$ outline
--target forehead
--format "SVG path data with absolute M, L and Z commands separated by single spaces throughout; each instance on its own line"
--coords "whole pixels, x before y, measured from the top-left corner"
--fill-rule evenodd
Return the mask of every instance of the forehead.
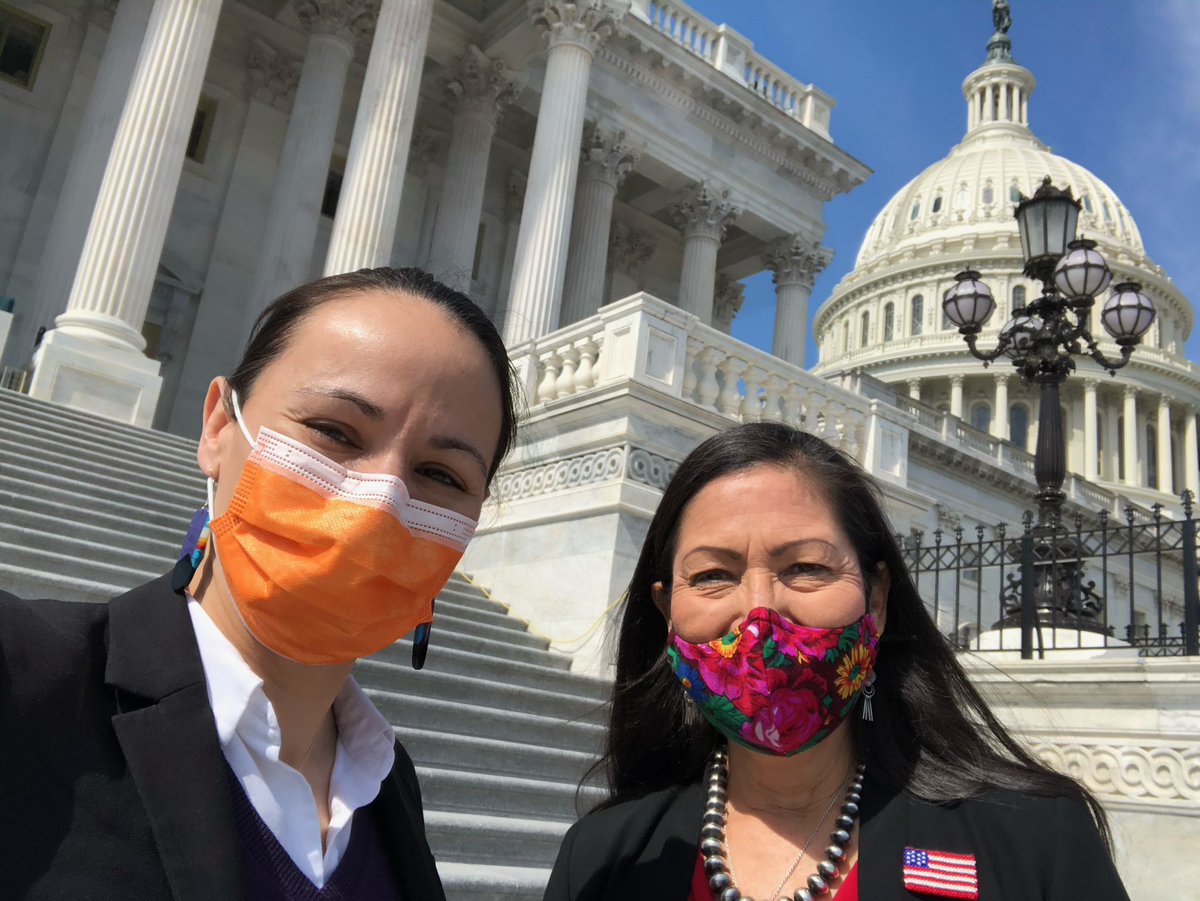
M 774 537 L 823 537 L 829 540 L 842 540 L 844 536 L 834 509 L 815 480 L 807 474 L 791 468 L 772 465 L 760 465 L 715 479 L 698 492 L 684 510 L 679 529 L 679 543 L 725 536 L 757 534 L 800 529 L 805 536 L 787 535 Z

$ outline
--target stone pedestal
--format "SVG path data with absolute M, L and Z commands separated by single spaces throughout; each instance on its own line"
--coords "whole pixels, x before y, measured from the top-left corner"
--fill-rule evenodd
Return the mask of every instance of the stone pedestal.
M 141 331 L 182 169 L 184 154 L 220 11 L 222 0 L 156 0 L 106 168 L 67 308 L 36 352 L 30 394 L 63 402 L 137 424 L 151 424 L 159 390 L 158 363 L 145 358 Z
M 247 309 L 246 331 L 269 301 L 308 280 L 330 162 L 348 70 L 358 42 L 370 34 L 374 21 L 369 0 L 308 0 L 297 7 L 302 22 L 309 30 L 310 36 L 292 108 L 278 169 L 272 185 L 271 201 L 259 254 L 259 262 Z
M 324 269 L 327 275 L 386 265 L 392 251 L 425 54 L 432 15 L 433 0 L 382 0 L 358 107 L 341 193 Z
M 491 145 L 499 115 L 515 98 L 518 89 L 502 63 L 489 58 L 473 44 L 458 61 L 446 82 L 447 91 L 455 110 L 439 204 L 431 244 L 429 267 L 440 279 L 460 290 L 469 290 L 483 204 Z
M 568 325 L 598 311 L 603 299 L 614 200 L 620 183 L 636 163 L 639 154 L 630 145 L 624 132 L 603 124 L 589 124 L 585 128 L 565 280 L 560 325 Z
M 770 246 L 764 258 L 765 265 L 773 272 L 776 289 L 776 308 L 772 350 L 774 355 L 803 368 L 805 364 L 808 332 L 808 303 L 815 279 L 832 259 L 832 252 L 820 247 L 819 243 L 802 234 L 797 234 L 779 240 Z
M 685 190 L 672 210 L 681 227 L 684 239 L 684 246 L 678 306 L 698 317 L 704 325 L 712 325 L 717 256 L 726 228 L 740 213 L 740 209 L 730 201 L 728 190 L 715 187 L 707 182 L 702 182 Z
M 504 339 L 510 347 L 549 332 L 558 322 L 579 160 L 579 152 L 591 65 L 595 51 L 628 9 L 630 0 L 545 0 L 534 5 L 534 20 L 547 31 L 549 48 L 516 253 L 510 300 L 504 326 Z

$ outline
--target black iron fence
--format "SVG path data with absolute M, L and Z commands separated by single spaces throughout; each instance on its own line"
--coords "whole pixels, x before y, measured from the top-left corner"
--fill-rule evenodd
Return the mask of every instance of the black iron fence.
M 1191 492 L 1183 492 L 1179 509 L 1170 512 L 1157 503 L 1149 514 L 1128 504 L 1119 519 L 1104 511 L 1094 515 L 1078 514 L 1054 527 L 1036 524 L 1027 511 L 1022 525 L 975 526 L 900 536 L 909 569 L 938 624 L 956 646 L 976 651 L 1019 651 L 1027 660 L 1048 650 L 1122 648 L 1143 656 L 1200 655 L 1200 586 L 1197 568 L 1196 528 Z

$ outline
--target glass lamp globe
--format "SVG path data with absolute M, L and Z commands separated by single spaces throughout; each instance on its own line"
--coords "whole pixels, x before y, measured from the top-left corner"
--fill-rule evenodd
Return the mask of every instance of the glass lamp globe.
M 1000 340 L 1008 344 L 1003 354 L 1013 359 L 1023 356 L 1028 350 L 1032 338 L 1042 327 L 1042 322 L 1040 318 L 1028 314 L 1022 309 L 1014 311 L 1013 316 L 1000 332 Z
M 1075 200 L 1069 187 L 1063 190 L 1054 187 L 1048 175 L 1031 198 L 1022 198 L 1015 211 L 1026 267 L 1039 266 L 1050 260 L 1058 260 L 1067 250 L 1068 243 L 1074 239 L 1080 206 L 1079 202 Z
M 988 321 L 994 312 L 996 306 L 991 290 L 980 280 L 980 274 L 972 270 L 965 270 L 956 276 L 956 283 L 943 294 L 943 310 L 948 320 L 959 328 L 978 330 Z
M 1108 286 L 1112 279 L 1112 274 L 1102 255 L 1095 250 L 1095 242 L 1090 240 L 1076 240 L 1069 245 L 1069 251 L 1057 264 L 1054 271 L 1054 282 L 1059 291 L 1066 297 L 1073 300 L 1094 298 Z
M 1105 303 L 1101 312 L 1101 321 L 1106 331 L 1119 344 L 1136 343 L 1152 324 L 1156 315 L 1156 311 L 1150 299 L 1141 293 L 1141 286 L 1133 282 L 1125 282 L 1114 286 L 1111 296 Z

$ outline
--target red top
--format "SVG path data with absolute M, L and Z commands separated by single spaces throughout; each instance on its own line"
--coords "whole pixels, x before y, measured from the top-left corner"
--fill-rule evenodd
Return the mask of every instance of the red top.
M 693 874 L 692 886 L 689 901 L 711 901 L 712 895 L 708 886 L 708 881 L 704 868 L 704 855 L 700 853 L 697 860 L 697 864 Z M 841 884 L 835 891 L 831 898 L 835 897 L 839 901 L 859 901 L 857 869 L 857 862 L 843 879 Z

